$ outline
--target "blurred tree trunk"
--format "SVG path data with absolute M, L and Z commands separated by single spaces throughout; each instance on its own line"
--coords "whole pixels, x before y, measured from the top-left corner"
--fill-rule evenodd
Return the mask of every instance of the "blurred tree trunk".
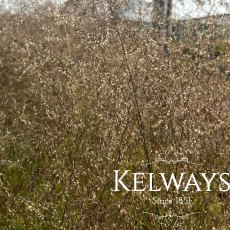
M 172 13 L 172 9 L 173 5 L 172 4 L 172 0 L 167 0 L 166 9 L 166 18 L 165 22 L 166 32 L 167 37 L 169 37 L 172 33 L 172 19 L 171 21 Z
M 152 20 L 157 23 L 160 30 L 160 32 L 163 32 L 168 38 L 172 32 L 171 18 L 172 14 L 172 6 L 173 8 L 172 0 L 155 0 L 153 7 L 153 18 Z
M 159 27 L 160 30 L 162 30 L 164 24 L 165 14 L 165 0 L 156 0 L 154 1 L 153 10 L 153 21 L 157 23 Z

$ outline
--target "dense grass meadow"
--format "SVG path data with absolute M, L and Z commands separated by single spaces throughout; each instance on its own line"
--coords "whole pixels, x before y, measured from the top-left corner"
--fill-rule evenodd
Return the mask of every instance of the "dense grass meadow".
M 114 170 L 130 170 L 134 172 L 171 173 L 177 175 L 181 172 L 198 174 L 202 172 L 209 173 L 229 173 L 230 165 L 230 96 L 229 65 L 230 39 L 217 32 L 218 24 L 212 23 L 204 33 L 198 31 L 196 35 L 180 40 L 151 28 L 142 28 L 141 24 L 109 18 L 105 20 L 101 17 L 68 14 L 62 13 L 52 5 L 47 5 L 14 13 L 2 12 L 0 16 L 0 187 L 0 229 L 7 230 L 51 230 L 55 229 L 98 230 L 163 230 L 168 229 L 193 230 L 230 230 L 230 192 L 218 193 L 218 180 L 212 184 L 212 192 L 196 192 L 191 189 L 188 193 L 171 190 L 158 193 L 150 192 L 114 192 Z M 153 197 L 172 198 L 178 196 L 191 196 L 192 203 L 184 205 L 171 204 L 166 206 L 152 203 Z M 176 224 L 174 216 L 162 224 L 154 216 L 145 213 L 156 213 L 160 216 L 165 215 L 170 211 L 178 214 L 200 213 L 192 215 Z M 176 160 L 175 153 L 186 156 L 191 164 L 184 162 L 169 164 L 163 162 L 153 163 L 158 155 L 168 152 L 169 160 Z

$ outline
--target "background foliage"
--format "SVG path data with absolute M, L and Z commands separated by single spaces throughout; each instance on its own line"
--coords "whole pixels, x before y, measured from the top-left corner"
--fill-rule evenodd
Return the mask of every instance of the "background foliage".
M 141 24 L 108 18 L 87 17 L 62 13 L 53 4 L 46 4 L 29 10 L 25 9 L 16 13 L 2 12 L 0 23 L 0 71 L 1 75 L 0 128 L 0 229 L 151 229 L 173 229 L 159 224 L 154 217 L 142 213 L 149 212 L 164 215 L 169 210 L 178 213 L 201 212 L 187 220 L 175 229 L 229 229 L 229 194 L 218 194 L 216 189 L 209 193 L 188 192 L 193 200 L 192 205 L 186 206 L 172 205 L 166 207 L 152 204 L 152 197 L 170 198 L 177 195 L 172 191 L 159 194 L 122 192 L 114 193 L 114 169 L 129 169 L 140 172 L 181 172 L 229 172 L 229 148 L 230 144 L 229 119 L 229 84 L 227 80 L 229 64 L 229 40 L 220 36 L 217 31 L 218 24 L 213 20 L 212 27 L 194 37 L 177 41 L 173 35 L 169 36 L 154 28 L 146 28 Z M 194 165 L 179 163 L 175 165 L 155 164 L 148 168 L 145 163 L 154 161 L 157 156 L 165 151 L 183 153 L 192 161 L 202 165 Z

